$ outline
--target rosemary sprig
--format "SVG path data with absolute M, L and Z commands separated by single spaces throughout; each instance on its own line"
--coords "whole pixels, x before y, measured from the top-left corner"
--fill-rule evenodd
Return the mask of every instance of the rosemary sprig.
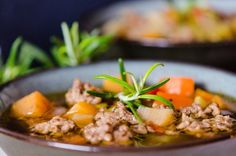
M 94 91 L 90 90 L 92 91 L 87 91 L 88 94 L 99 97 L 106 99 L 110 99 L 115 98 L 115 95 L 114 94 L 109 92 L 107 93 L 102 93 Z
M 112 36 L 104 35 L 99 35 L 98 31 L 96 30 L 95 30 L 90 33 L 85 33 L 87 32 L 80 33 L 79 30 L 79 24 L 76 22 L 73 23 L 71 27 L 70 27 L 64 22 L 62 22 L 61 27 L 62 32 L 63 36 L 63 40 L 59 39 L 61 38 L 53 37 L 52 40 L 53 44 L 52 53 L 53 56 L 58 65 L 63 67 L 66 66 L 75 66 L 80 64 L 89 62 L 91 59 L 105 52 L 108 48 L 112 40 Z
M 139 122 L 143 122 L 141 118 L 138 114 L 136 110 L 136 107 L 143 107 L 145 106 L 141 104 L 140 100 L 144 99 L 149 100 L 156 100 L 161 102 L 167 106 L 172 109 L 174 109 L 174 107 L 172 103 L 166 99 L 160 96 L 156 95 L 147 94 L 148 92 L 156 89 L 162 86 L 170 80 L 169 78 L 165 79 L 158 83 L 148 87 L 144 87 L 147 79 L 154 69 L 159 66 L 163 66 L 163 64 L 161 64 L 157 63 L 153 65 L 148 69 L 143 78 L 142 77 L 138 83 L 134 75 L 134 74 L 125 71 L 124 63 L 122 59 L 119 59 L 118 62 L 119 62 L 120 74 L 121 79 L 108 75 L 98 75 L 94 78 L 99 79 L 104 79 L 109 80 L 118 84 L 122 86 L 123 87 L 123 91 L 115 95 L 111 93 L 100 93 L 93 91 L 88 91 L 89 94 L 96 96 L 107 98 L 115 98 L 119 100 L 125 104 L 128 107 Z M 132 85 L 127 82 L 127 76 L 126 78 L 127 73 L 129 75 L 132 81 Z
M 4 83 L 13 79 L 17 77 L 34 71 L 40 69 L 39 67 L 34 67 L 33 64 L 35 62 L 39 63 L 41 66 L 41 68 L 48 68 L 53 66 L 53 64 L 49 57 L 47 56 L 43 50 L 28 42 L 23 40 L 21 37 L 18 37 L 13 43 L 10 49 L 10 51 L 9 56 L 4 65 L 2 60 L 4 59 L 0 58 L 2 63 L 0 67 L 0 84 Z

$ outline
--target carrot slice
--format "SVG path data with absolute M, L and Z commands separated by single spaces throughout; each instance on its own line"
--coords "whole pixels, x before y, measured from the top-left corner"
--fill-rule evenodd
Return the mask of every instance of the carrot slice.
M 159 92 L 156 94 L 167 99 L 171 101 L 175 108 L 176 109 L 178 110 L 179 109 L 186 107 L 191 106 L 193 102 L 193 99 L 189 97 L 178 95 L 174 94 L 170 94 L 162 92 Z M 164 104 L 159 101 L 155 101 L 155 104 Z
M 186 77 L 172 77 L 166 84 L 159 88 L 160 90 L 160 91 L 170 94 L 174 94 L 184 96 L 191 97 L 195 94 L 194 93 L 195 84 L 193 79 Z

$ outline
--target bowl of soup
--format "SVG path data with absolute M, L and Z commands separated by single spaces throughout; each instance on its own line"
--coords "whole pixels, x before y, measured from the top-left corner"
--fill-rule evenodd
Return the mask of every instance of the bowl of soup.
M 235 136 L 235 95 L 236 91 L 233 86 L 236 82 L 235 75 L 230 73 L 207 67 L 189 64 L 154 61 L 124 61 L 120 58 L 119 61 L 102 62 L 85 66 L 49 70 L 29 75 L 12 81 L 2 86 L 0 93 L 1 102 L 0 113 L 0 145 L 7 154 L 12 156 L 23 155 L 66 155 L 70 156 L 79 155 L 104 155 L 108 154 L 117 155 L 123 154 L 128 155 L 172 155 L 174 151 L 176 155 L 188 155 L 192 153 L 199 155 L 221 155 L 226 152 L 228 156 L 234 154 L 236 145 Z
M 174 1 L 178 4 L 168 1 L 151 1 L 139 0 L 137 1 L 123 1 L 117 2 L 96 10 L 92 12 L 88 11 L 84 16 L 81 16 L 81 24 L 85 29 L 100 28 L 101 33 L 106 34 L 112 34 L 117 40 L 116 44 L 122 49 L 123 55 L 128 58 L 138 58 L 142 59 L 147 58 L 153 58 L 165 60 L 171 60 L 191 62 L 221 66 L 229 68 L 235 62 L 234 57 L 235 59 L 235 8 L 236 4 L 234 1 L 228 0 L 223 2 L 219 0 L 212 1 Z M 198 4 L 197 2 L 203 2 L 203 5 Z M 179 7 L 183 5 L 189 7 Z

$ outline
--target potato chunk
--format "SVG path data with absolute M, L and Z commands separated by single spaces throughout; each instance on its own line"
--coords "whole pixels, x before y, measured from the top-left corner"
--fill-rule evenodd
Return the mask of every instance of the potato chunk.
M 74 122 L 78 125 L 76 126 L 83 127 L 88 124 L 92 122 L 94 117 L 97 112 L 97 110 L 96 106 L 85 102 L 80 102 L 76 104 L 71 107 L 69 111 L 65 114 L 65 117 L 69 119 L 74 121 Z
M 144 107 L 139 107 L 138 110 L 137 110 L 142 119 L 146 121 L 146 122 L 150 122 L 156 125 L 163 127 L 170 125 L 174 120 L 175 119 L 174 112 L 172 109 L 160 109 Z
M 33 118 L 42 117 L 50 108 L 50 102 L 43 94 L 38 91 L 34 91 L 34 92 L 30 94 L 25 96 L 19 100 L 15 102 L 12 106 L 11 111 L 13 115 L 19 118 L 29 117 Z

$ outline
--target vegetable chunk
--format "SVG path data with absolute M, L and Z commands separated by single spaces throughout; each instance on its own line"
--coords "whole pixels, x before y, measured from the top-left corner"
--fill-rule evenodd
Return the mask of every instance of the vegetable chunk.
M 183 96 L 192 97 L 194 94 L 194 90 L 195 84 L 193 79 L 192 78 L 184 77 L 172 77 L 166 84 L 159 88 L 160 90 L 160 91 L 170 94 L 175 94 Z
M 103 89 L 109 92 L 118 93 L 123 91 L 123 87 L 119 84 L 111 81 L 109 80 L 104 80 L 103 83 Z M 127 80 L 129 84 L 132 84 L 131 81 L 130 77 L 128 76 L 127 75 Z M 121 76 L 117 76 L 117 78 L 121 79 Z
M 172 109 L 160 109 L 145 107 L 140 106 L 137 111 L 138 111 L 138 112 L 142 119 L 146 121 L 146 122 L 150 122 L 151 123 L 162 127 L 170 125 L 174 120 L 175 119 L 174 112 Z
M 11 113 L 12 112 L 14 116 L 21 118 L 26 117 L 34 118 L 41 117 L 50 109 L 50 102 L 43 94 L 38 91 L 36 91 L 22 98 L 14 103 L 11 109 Z
M 74 121 L 77 125 L 77 126 L 82 127 L 83 127 L 88 124 L 92 122 L 93 120 L 93 118 L 97 112 L 97 110 L 96 106 L 85 102 L 80 102 L 76 104 L 72 107 L 70 109 L 65 115 L 65 117 L 69 119 Z
M 175 108 L 176 109 L 178 110 L 179 109 L 186 107 L 191 106 L 193 102 L 193 99 L 189 97 L 178 95 L 174 94 L 170 94 L 162 92 L 159 92 L 156 94 L 167 99 L 171 101 Z M 157 101 L 154 102 L 157 104 L 162 104 L 161 102 Z

